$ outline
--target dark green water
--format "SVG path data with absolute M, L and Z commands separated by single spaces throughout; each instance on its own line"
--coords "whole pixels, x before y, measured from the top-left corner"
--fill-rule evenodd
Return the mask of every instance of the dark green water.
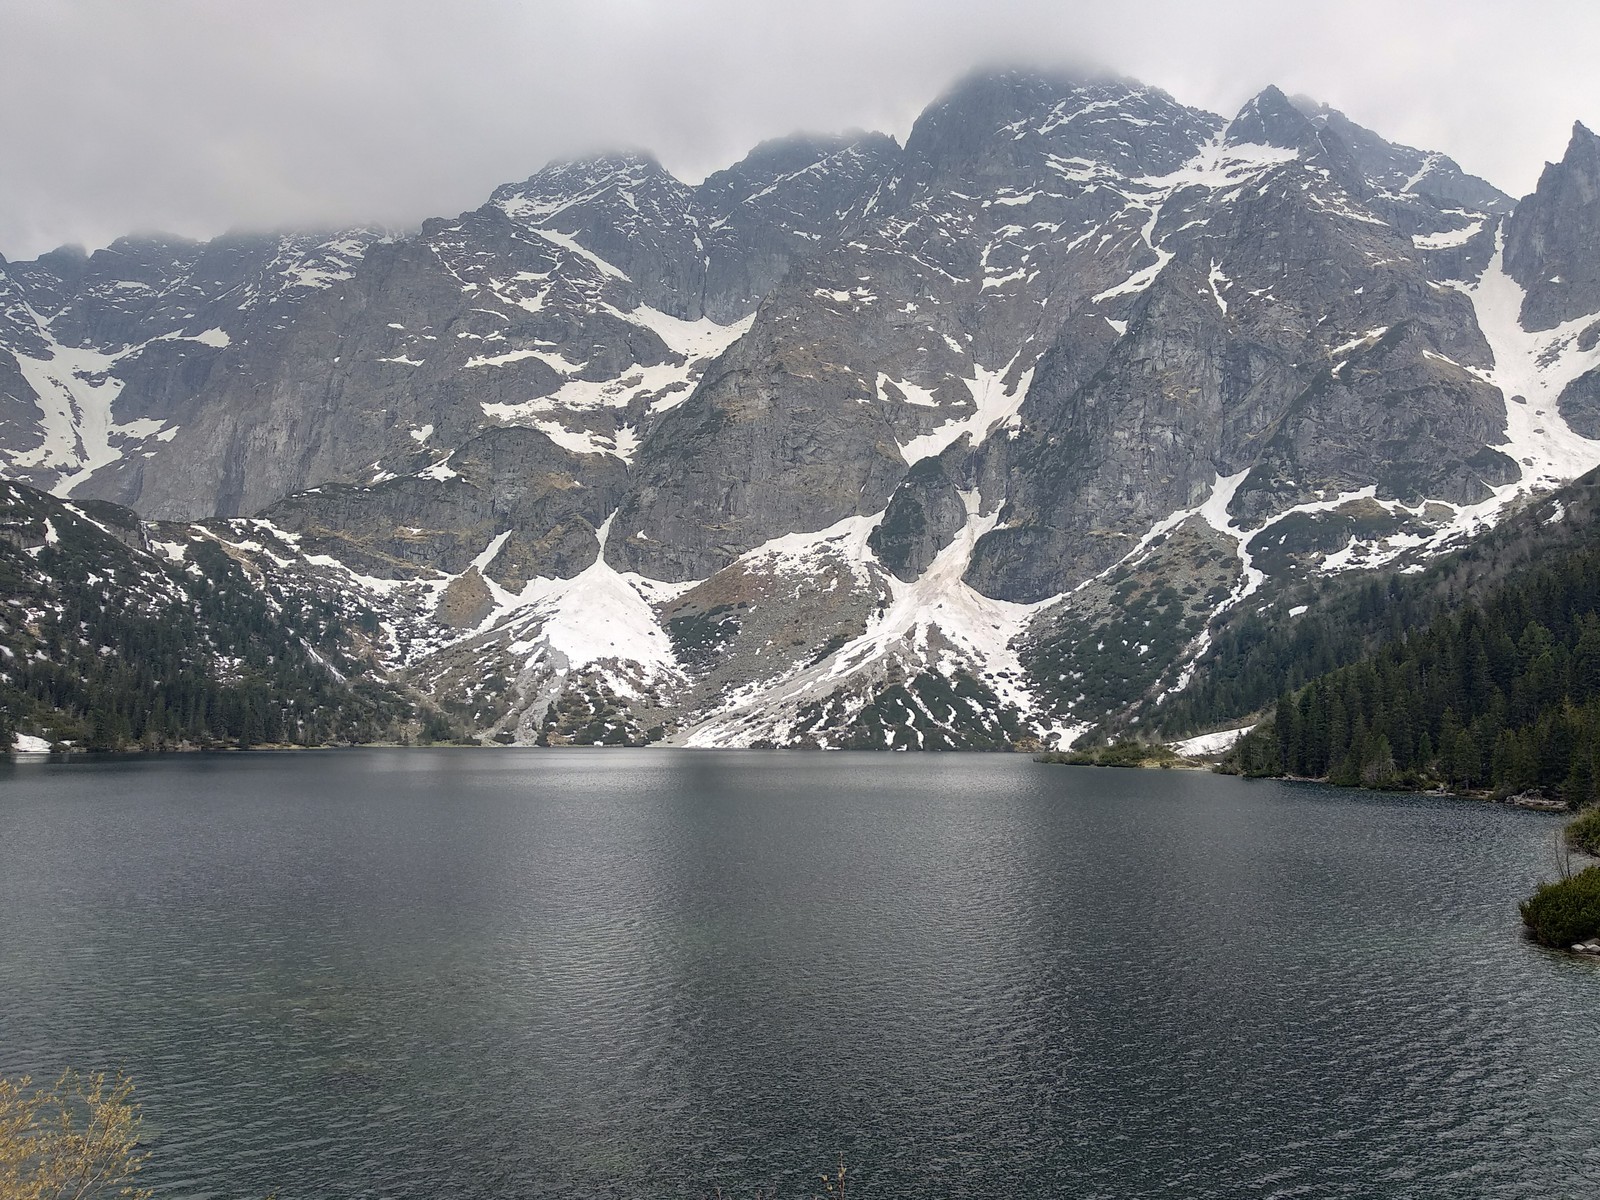
M 1385 798 L 1187 773 L 1054 769 L 1009 756 L 612 752 L 371 751 L 0 766 L 0 1074 L 120 1066 L 137 1078 L 155 1153 L 147 1176 L 163 1196 L 686 1197 L 772 1185 L 799 1198 L 843 1151 L 863 1200 L 894 1197 L 1593 1197 L 1600 1194 L 1600 971 L 1521 942 L 1514 904 L 1548 868 L 1556 818 L 1440 798 Z

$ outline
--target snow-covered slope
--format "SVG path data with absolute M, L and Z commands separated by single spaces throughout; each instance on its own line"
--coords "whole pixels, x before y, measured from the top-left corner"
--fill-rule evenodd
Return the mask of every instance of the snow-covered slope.
M 483 736 L 519 742 L 600 741 L 932 747 L 1048 743 L 1189 688 L 1218 629 L 1276 602 L 1297 581 L 1390 564 L 1408 569 L 1499 518 L 1510 507 L 1599 463 L 1600 313 L 1588 314 L 1600 153 L 1583 129 L 1533 197 L 1517 205 L 1440 153 L 1395 145 L 1334 111 L 1266 88 L 1229 121 L 1128 81 L 1009 70 L 970 77 L 928 108 L 902 147 L 878 134 L 783 139 L 691 188 L 640 152 L 554 163 L 456 218 L 426 221 L 415 233 L 129 240 L 103 251 L 0 264 L 0 463 L 9 477 L 187 524 L 161 544 L 211 543 L 284 595 L 341 595 L 371 616 L 373 652 L 386 671 Z

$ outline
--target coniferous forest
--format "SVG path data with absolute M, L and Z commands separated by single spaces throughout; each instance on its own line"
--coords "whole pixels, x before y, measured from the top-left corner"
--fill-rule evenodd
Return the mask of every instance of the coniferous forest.
M 201 538 L 187 540 L 178 561 L 167 561 L 143 548 L 138 519 L 110 504 L 67 505 L 16 484 L 0 490 L 0 701 L 0 747 L 9 747 L 17 731 L 96 750 L 278 744 L 317 745 L 403 739 L 420 715 L 423 730 L 447 738 L 450 727 L 369 668 L 359 644 L 360 618 L 331 596 L 275 594 L 256 586 L 218 543 Z
M 1332 671 L 1279 698 L 1269 718 L 1239 743 L 1228 763 L 1245 774 L 1325 778 L 1337 784 L 1374 787 L 1441 786 L 1506 794 L 1537 790 L 1577 807 L 1596 799 L 1596 754 L 1600 749 L 1600 551 L 1580 547 L 1527 568 L 1452 611 L 1442 612 L 1416 632 L 1397 636 L 1367 658 Z

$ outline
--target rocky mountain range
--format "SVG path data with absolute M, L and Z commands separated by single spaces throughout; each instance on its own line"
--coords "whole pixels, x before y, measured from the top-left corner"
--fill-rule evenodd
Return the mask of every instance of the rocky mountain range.
M 509 742 L 958 747 L 1056 743 L 1162 705 L 1201 672 L 1218 631 L 1346 571 L 1420 564 L 1600 461 L 1600 140 L 1580 125 L 1533 195 L 1516 202 L 1440 153 L 1396 145 L 1327 107 L 1268 88 L 1228 120 L 1131 81 L 1012 71 L 972 76 L 926 109 L 902 145 L 879 133 L 781 139 L 691 188 L 640 152 L 553 164 L 456 218 L 428 220 L 416 231 L 125 239 L 89 256 L 70 248 L 0 267 L 0 472 L 15 484 L 132 510 L 146 556 L 172 567 L 218 548 L 268 595 L 366 615 L 368 670 L 480 737 Z

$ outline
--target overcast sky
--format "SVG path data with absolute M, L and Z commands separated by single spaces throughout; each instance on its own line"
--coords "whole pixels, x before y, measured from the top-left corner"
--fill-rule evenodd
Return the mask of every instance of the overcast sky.
M 800 129 L 880 128 L 903 139 L 918 111 L 974 66 L 1005 61 L 1063 64 L 1088 61 L 1165 88 L 1183 102 L 1229 115 L 1267 83 L 1326 101 L 1393 140 L 1443 151 L 1516 196 L 1532 189 L 1544 160 L 1561 157 L 1573 120 L 1600 127 L 1600 2 L 1588 0 L 1142 0 L 602 0 L 234 0 L 0 0 L 0 254 L 17 260 L 70 241 L 95 248 L 128 231 L 160 229 L 207 237 L 235 227 L 334 226 L 374 220 L 400 226 L 478 206 L 498 183 L 525 177 L 549 158 L 617 144 L 647 148 L 687 182 L 734 161 L 759 140 Z

